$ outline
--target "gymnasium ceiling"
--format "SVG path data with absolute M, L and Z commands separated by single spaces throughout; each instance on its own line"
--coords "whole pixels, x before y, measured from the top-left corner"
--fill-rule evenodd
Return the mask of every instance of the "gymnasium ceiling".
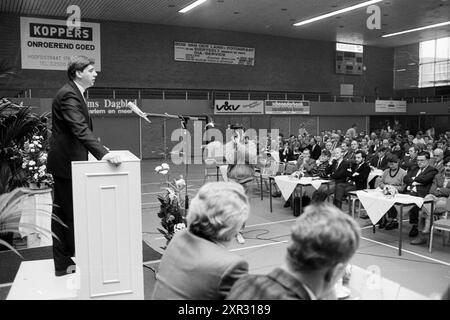
M 75 4 L 81 8 L 81 19 L 92 20 L 130 22 L 193 27 L 253 33 L 296 38 L 344 42 L 383 47 L 393 47 L 437 38 L 450 36 L 450 25 L 438 28 L 424 30 L 382 39 L 381 35 L 443 22 L 450 21 L 450 0 L 385 0 L 376 4 L 381 8 L 381 30 L 369 30 L 366 26 L 366 21 L 370 15 L 362 8 L 299 27 L 292 26 L 294 23 L 360 3 L 367 0 L 209 0 L 185 14 L 177 12 L 195 0 L 0 0 L 0 12 L 13 14 L 46 17 L 56 17 L 67 18 L 66 7 Z

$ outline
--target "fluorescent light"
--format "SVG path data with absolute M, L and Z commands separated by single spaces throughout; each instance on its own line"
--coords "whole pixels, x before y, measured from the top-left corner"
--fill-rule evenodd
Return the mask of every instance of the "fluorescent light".
M 299 26 L 314 22 L 320 20 L 325 19 L 329 17 L 344 13 L 350 11 L 363 7 L 383 1 L 384 0 L 370 0 L 372 1 L 367 1 L 353 6 L 342 9 L 313 18 L 292 24 L 295 26 Z
M 184 13 L 185 13 L 191 10 L 201 4 L 207 1 L 208 0 L 198 0 L 196 1 L 182 9 L 177 12 Z
M 406 71 L 406 69 L 398 69 L 395 71 L 400 72 Z
M 440 23 L 423 27 L 416 28 L 403 31 L 389 34 L 384 35 L 381 37 L 389 37 L 407 33 L 418 31 L 426 29 L 434 28 L 443 26 L 448 25 L 450 25 L 450 21 L 448 21 L 446 22 Z

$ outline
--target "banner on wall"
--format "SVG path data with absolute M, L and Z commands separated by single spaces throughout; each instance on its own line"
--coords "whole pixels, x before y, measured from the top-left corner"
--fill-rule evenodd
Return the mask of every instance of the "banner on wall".
M 21 46 L 21 53 L 22 69 L 59 70 L 67 70 L 67 64 L 71 55 L 83 55 L 95 59 L 95 67 L 97 71 L 101 71 L 100 36 L 100 24 L 94 23 L 81 22 L 81 28 L 68 28 L 65 20 L 46 19 L 27 17 L 20 17 Z
M 265 100 L 265 114 L 301 114 L 306 115 L 310 114 L 310 101 L 304 101 L 282 100 Z
M 127 106 L 128 102 L 132 102 L 136 105 L 141 105 L 141 99 L 87 99 L 87 104 L 88 110 L 90 115 L 94 116 L 103 117 L 139 117 Z
M 264 114 L 264 100 L 215 100 L 214 105 L 214 114 Z
M 390 100 L 376 100 L 375 105 L 375 112 L 399 112 L 406 113 L 406 101 Z
M 174 41 L 174 57 L 175 61 L 195 62 L 210 63 L 229 64 L 246 65 L 253 66 L 255 58 L 255 48 L 211 44 L 193 43 Z

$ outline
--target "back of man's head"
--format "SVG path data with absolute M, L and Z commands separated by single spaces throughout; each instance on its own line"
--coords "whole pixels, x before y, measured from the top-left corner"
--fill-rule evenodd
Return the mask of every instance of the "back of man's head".
M 360 233 L 360 227 L 351 217 L 345 214 L 336 207 L 326 203 L 317 203 L 306 207 L 304 213 L 297 219 L 296 223 L 292 229 L 290 242 L 287 249 L 287 265 L 292 271 L 309 273 L 333 268 L 339 263 L 347 263 L 354 254 L 359 245 Z

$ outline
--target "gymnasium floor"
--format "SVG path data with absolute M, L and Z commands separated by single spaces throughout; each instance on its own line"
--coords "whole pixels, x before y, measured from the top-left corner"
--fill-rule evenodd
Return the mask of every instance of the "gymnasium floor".
M 408 235 L 409 229 L 409 223 L 405 220 L 403 230 L 403 251 L 402 256 L 398 256 L 398 229 L 389 231 L 378 229 L 373 233 L 371 224 L 367 220 L 357 219 L 362 228 L 362 237 L 359 249 L 350 263 L 361 268 L 379 272 L 381 276 L 398 284 L 401 288 L 408 289 L 429 298 L 434 299 L 441 295 L 450 284 L 450 245 L 443 246 L 441 234 L 436 234 L 433 243 L 433 252 L 429 253 L 426 245 L 416 246 L 410 245 Z M 280 265 L 283 261 L 291 225 L 294 223 L 295 219 L 290 208 L 283 208 L 284 199 L 280 198 L 273 198 L 273 212 L 269 213 L 269 202 L 268 193 L 264 193 L 264 200 L 260 199 L 259 191 L 256 186 L 250 196 L 251 208 L 251 213 L 244 232 L 246 242 L 243 246 L 236 242 L 231 245 L 230 250 L 246 258 L 249 263 L 251 273 L 265 274 Z M 155 250 L 164 253 L 160 247 L 165 245 L 165 240 L 155 228 L 160 227 L 160 221 L 157 215 L 159 208 L 157 197 L 163 187 L 164 177 L 154 172 L 154 168 L 164 161 L 146 160 L 142 162 L 142 204 L 143 240 Z M 188 168 L 188 191 L 193 196 L 203 183 L 204 177 L 204 166 L 191 164 Z M 175 177 L 184 173 L 185 167 L 171 165 L 170 177 Z M 158 260 L 146 262 L 147 266 L 157 270 Z M 147 278 L 146 291 L 146 300 L 152 285 Z M 207 181 L 215 181 L 215 177 L 209 177 Z M 343 210 L 348 210 L 345 203 Z

